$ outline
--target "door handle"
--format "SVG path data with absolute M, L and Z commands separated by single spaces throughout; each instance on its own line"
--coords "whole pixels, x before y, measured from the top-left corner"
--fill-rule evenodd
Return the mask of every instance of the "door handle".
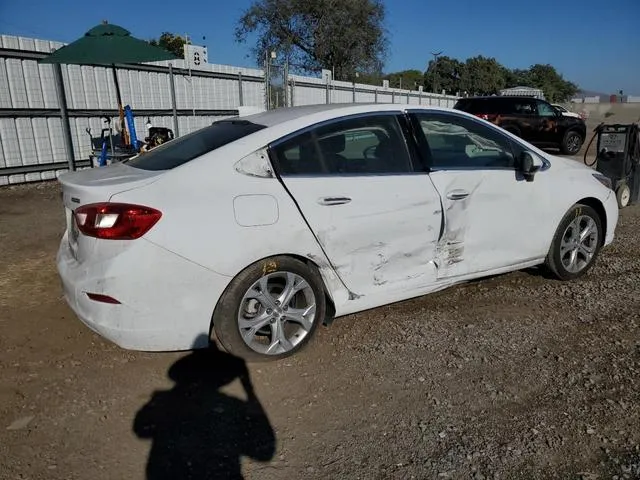
M 451 191 L 447 194 L 447 198 L 451 200 L 461 200 L 466 198 L 469 196 L 469 192 L 468 192 L 464 190 L 459 189 Z
M 328 206 L 345 204 L 351 202 L 351 198 L 347 197 L 325 197 L 320 199 L 319 198 L 318 203 L 321 205 Z

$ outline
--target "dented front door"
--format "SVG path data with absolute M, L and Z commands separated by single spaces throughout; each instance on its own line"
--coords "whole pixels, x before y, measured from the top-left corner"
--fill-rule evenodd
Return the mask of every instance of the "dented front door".
M 444 220 L 442 234 L 437 243 L 435 260 L 439 279 L 485 272 L 539 258 L 548 239 L 542 238 L 538 226 L 545 221 L 543 212 L 547 211 L 542 203 L 547 201 L 537 182 L 526 182 L 518 173 L 515 160 L 518 154 L 516 147 L 503 130 L 473 117 L 452 112 L 432 111 L 413 111 L 411 118 L 421 149 L 431 171 L 430 177 L 442 200 Z
M 432 172 L 430 176 L 436 188 L 440 192 L 444 209 L 444 228 L 437 245 L 436 260 L 438 267 L 438 279 L 483 272 L 539 258 L 544 249 L 545 242 L 536 226 L 542 221 L 541 214 L 544 209 L 535 198 L 536 182 L 528 182 L 517 179 L 514 170 L 444 170 Z

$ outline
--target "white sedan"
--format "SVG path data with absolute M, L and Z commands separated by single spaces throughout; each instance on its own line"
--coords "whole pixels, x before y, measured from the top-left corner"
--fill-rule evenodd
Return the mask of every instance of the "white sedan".
M 616 198 L 606 178 L 577 162 L 549 155 L 499 127 L 464 112 L 443 108 L 385 104 L 342 104 L 288 108 L 219 121 L 124 162 L 60 176 L 68 225 L 59 249 L 57 264 L 68 304 L 88 327 L 124 348 L 151 351 L 183 350 L 205 347 L 214 339 L 230 352 L 249 360 L 277 359 L 297 352 L 309 341 L 319 324 L 341 316 L 426 294 L 472 279 L 544 264 L 558 279 L 571 280 L 586 274 L 602 247 L 612 243 L 618 219 Z

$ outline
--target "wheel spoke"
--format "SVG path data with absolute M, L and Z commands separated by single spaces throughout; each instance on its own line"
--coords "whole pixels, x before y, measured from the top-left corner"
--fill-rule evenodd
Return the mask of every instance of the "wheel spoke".
M 313 318 L 315 315 L 316 306 L 314 304 L 307 307 L 300 309 L 289 309 L 287 313 L 287 319 L 293 322 L 300 324 L 305 331 L 310 331 L 313 322 Z M 310 316 L 312 318 L 307 318 Z
M 263 327 L 268 324 L 271 318 L 266 312 L 253 319 L 247 319 L 239 318 L 238 323 L 240 328 L 240 332 L 245 342 L 249 345 L 254 341 L 256 333 Z
M 560 256 L 562 260 L 568 251 L 569 252 L 572 248 L 573 248 L 571 244 L 564 242 L 561 244 L 560 251 Z
M 254 299 L 258 301 L 265 309 L 275 309 L 276 305 L 274 297 L 269 293 L 268 288 L 268 277 L 262 277 L 245 295 L 245 299 Z
M 568 270 L 573 271 L 573 272 L 577 270 L 578 250 L 577 247 L 570 252 L 570 256 L 569 263 L 567 267 Z
M 277 321 L 271 324 L 271 342 L 268 348 L 266 353 L 271 354 L 277 353 L 278 347 L 281 347 L 282 351 L 286 352 L 292 349 L 293 347 L 292 343 L 287 339 L 285 334 L 284 327 L 281 321 Z
M 303 279 L 290 272 L 287 272 L 287 281 L 284 289 L 278 298 L 281 306 L 288 306 L 295 294 L 304 289 L 309 287 L 308 283 Z
M 583 244 L 578 247 L 578 248 L 580 252 L 584 256 L 586 261 L 590 261 L 595 251 L 595 247 Z
M 269 321 L 271 317 L 265 312 L 261 313 L 261 314 L 254 318 L 249 319 L 241 318 L 238 319 L 238 324 L 240 328 L 244 330 L 247 329 L 253 329 L 257 331 L 259 329 L 266 325 Z
M 587 226 L 580 232 L 579 239 L 580 243 L 584 243 L 587 238 L 597 231 L 595 223 L 593 220 L 589 219 L 588 223 L 587 221 Z
M 575 241 L 579 241 L 580 229 L 580 221 L 579 219 L 575 219 L 571 224 L 571 239 Z

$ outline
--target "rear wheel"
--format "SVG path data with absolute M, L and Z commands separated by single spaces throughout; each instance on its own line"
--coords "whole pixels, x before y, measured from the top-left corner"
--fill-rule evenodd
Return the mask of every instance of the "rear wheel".
M 563 154 L 568 155 L 575 155 L 579 152 L 584 140 L 578 132 L 574 130 L 570 130 L 565 133 L 561 146 L 561 150 Z
M 580 204 L 575 204 L 564 217 L 557 228 L 545 263 L 551 272 L 560 280 L 571 280 L 582 276 L 591 268 L 597 257 L 602 244 L 602 222 L 597 212 L 591 206 Z
M 322 280 L 317 270 L 298 260 L 288 257 L 275 257 L 258 262 L 248 267 L 233 280 L 221 298 L 214 312 L 212 332 L 227 351 L 246 360 L 253 361 L 275 360 L 286 357 L 300 350 L 312 337 L 318 325 L 324 319 L 326 304 Z

